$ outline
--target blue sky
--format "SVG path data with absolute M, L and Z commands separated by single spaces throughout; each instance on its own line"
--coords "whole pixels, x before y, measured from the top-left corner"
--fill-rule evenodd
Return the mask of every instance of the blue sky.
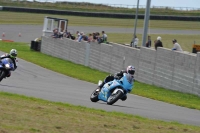
M 161 6 L 178 7 L 187 7 L 200 8 L 200 0 L 151 0 L 151 6 Z M 137 0 L 97 0 L 99 1 L 95 0 L 52 0 L 52 1 L 65 1 L 82 2 L 98 3 L 111 4 L 116 4 L 133 5 L 137 5 Z M 146 1 L 148 0 L 140 0 L 140 5 L 146 5 Z M 48 0 L 46 1 L 51 1 L 51 0 Z M 45 1 L 47 0 L 45 0 L 43 0 Z

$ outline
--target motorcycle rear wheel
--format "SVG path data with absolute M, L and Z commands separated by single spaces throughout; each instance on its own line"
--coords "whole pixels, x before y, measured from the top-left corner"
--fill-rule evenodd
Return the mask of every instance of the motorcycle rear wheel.
M 122 91 L 118 90 L 115 94 L 110 94 L 112 95 L 108 98 L 107 103 L 109 105 L 111 105 L 118 101 L 124 94 Z
M 91 93 L 90 99 L 92 102 L 96 102 L 100 100 L 98 98 L 99 92 L 100 91 L 95 91 L 98 89 L 95 89 L 92 94 Z

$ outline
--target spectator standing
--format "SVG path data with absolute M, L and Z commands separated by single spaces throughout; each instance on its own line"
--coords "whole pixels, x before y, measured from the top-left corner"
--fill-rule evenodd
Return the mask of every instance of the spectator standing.
M 96 38 L 98 39 L 96 39 L 98 43 L 100 37 L 100 33 L 98 32 L 94 33 L 96 34 Z
M 76 37 L 77 41 L 80 35 L 80 32 L 78 31 L 76 33 L 77 35 L 77 39 Z
M 149 47 L 150 49 L 151 45 L 151 38 L 152 37 L 148 36 L 148 41 L 146 43 L 146 47 Z
M 89 34 L 88 41 L 88 42 L 92 42 L 93 38 L 92 34 Z
M 67 37 L 68 35 L 67 29 L 63 31 L 63 37 Z
M 133 41 L 132 39 L 132 41 L 130 46 L 133 47 L 135 47 L 135 49 L 138 45 L 139 40 L 135 34 Z
M 82 38 L 83 38 L 83 34 L 84 34 L 82 31 L 78 37 L 77 41 L 80 42 L 81 42 Z
M 155 44 L 155 48 L 157 51 L 157 47 L 163 47 L 162 40 L 161 42 L 161 38 L 162 37 L 158 36 L 156 41 Z
M 172 41 L 174 45 L 175 46 L 171 49 L 174 50 L 179 51 L 183 51 L 180 45 L 178 44 L 176 39 L 173 39 Z
M 71 40 L 71 34 L 72 33 L 68 32 L 67 31 L 66 38 L 70 38 Z
M 97 39 L 97 37 L 96 33 L 93 33 L 93 41 L 94 43 Z
M 155 46 L 155 45 L 157 41 L 158 40 L 154 40 L 154 48 Z
M 102 37 L 99 36 L 98 39 L 98 43 L 106 43 L 107 41 L 107 34 L 105 34 L 105 31 L 102 31 Z
M 106 31 L 102 31 L 102 35 L 103 43 L 106 43 L 107 41 L 107 37 L 108 37 L 106 33 L 104 32 Z
M 84 41 L 88 41 L 88 36 L 84 34 L 82 35 L 83 37 L 82 38 Z
M 57 29 L 54 29 L 53 32 L 52 38 L 59 38 L 59 34 Z

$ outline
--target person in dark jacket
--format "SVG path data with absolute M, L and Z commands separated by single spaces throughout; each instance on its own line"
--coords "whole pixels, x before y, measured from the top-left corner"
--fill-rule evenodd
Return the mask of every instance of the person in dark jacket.
M 146 43 L 146 47 L 150 48 L 151 46 L 151 38 L 152 37 L 148 36 L 148 41 Z
M 162 37 L 158 36 L 156 41 L 155 44 L 155 48 L 157 51 L 157 47 L 163 47 L 162 40 L 161 42 L 161 38 Z
M 9 58 L 13 61 L 14 67 L 14 71 L 17 67 L 16 63 L 17 51 L 16 49 L 15 49 L 11 49 L 9 54 L 5 53 L 7 54 L 5 54 L 0 57 L 1 60 L 5 58 Z M 6 76 L 9 77 L 10 77 L 11 73 L 10 73 Z

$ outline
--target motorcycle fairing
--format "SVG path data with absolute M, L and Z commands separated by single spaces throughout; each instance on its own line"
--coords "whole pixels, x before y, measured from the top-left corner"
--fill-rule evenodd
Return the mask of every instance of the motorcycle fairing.
M 114 80 L 112 81 L 111 81 L 107 83 L 102 87 L 101 91 L 98 96 L 99 99 L 105 101 L 106 103 L 108 98 L 111 94 L 111 90 L 117 87 L 118 86 L 122 86 L 116 81 L 118 80 Z
M 107 83 L 102 87 L 101 91 L 98 96 L 99 100 L 101 100 L 107 102 L 107 99 L 110 97 L 111 93 L 112 90 L 118 87 L 121 88 L 123 88 L 124 91 L 125 89 L 124 93 L 125 95 L 132 90 L 133 84 L 132 79 L 133 81 L 133 77 L 130 76 L 132 75 L 127 74 L 123 74 L 123 77 L 119 80 L 114 79 L 114 80 Z
M 3 64 L 6 65 L 4 64 L 9 64 L 9 65 L 12 71 L 14 69 L 14 65 L 11 59 L 9 58 L 5 58 L 3 59 L 2 59 L 0 64 L 0 68 L 4 68 Z

